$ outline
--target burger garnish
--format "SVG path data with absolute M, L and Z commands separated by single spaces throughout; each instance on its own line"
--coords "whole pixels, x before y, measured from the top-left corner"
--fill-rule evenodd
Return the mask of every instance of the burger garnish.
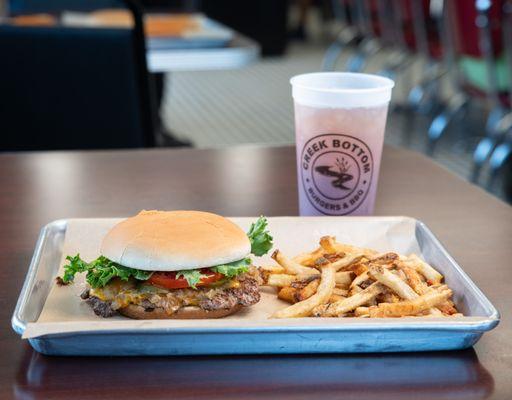
M 57 280 L 64 284 L 72 282 L 76 273 L 86 273 L 86 281 L 90 287 L 81 296 L 93 309 L 96 314 L 105 317 L 119 313 L 134 318 L 213 318 L 225 316 L 258 302 L 260 297 L 258 286 L 248 253 L 260 256 L 267 253 L 272 247 L 272 237 L 267 230 L 267 219 L 262 217 L 252 224 L 246 236 L 237 226 L 228 220 L 215 214 L 193 211 L 162 212 L 158 211 L 143 211 L 136 216 L 128 219 L 119 224 L 108 233 L 102 244 L 102 255 L 90 263 L 81 259 L 79 255 L 65 257 L 69 263 L 64 266 L 64 275 Z M 210 265 L 219 259 L 226 261 L 216 265 Z M 195 261 L 204 263 L 193 268 Z

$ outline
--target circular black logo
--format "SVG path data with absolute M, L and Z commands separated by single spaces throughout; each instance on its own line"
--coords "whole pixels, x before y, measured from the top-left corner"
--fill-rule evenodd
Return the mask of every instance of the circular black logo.
M 360 206 L 366 197 L 372 181 L 374 168 L 372 154 L 368 146 L 360 140 L 352 136 L 339 134 L 323 134 L 312 138 L 304 145 L 301 155 L 301 172 L 302 184 L 307 197 L 315 209 L 326 215 L 344 215 L 352 213 Z

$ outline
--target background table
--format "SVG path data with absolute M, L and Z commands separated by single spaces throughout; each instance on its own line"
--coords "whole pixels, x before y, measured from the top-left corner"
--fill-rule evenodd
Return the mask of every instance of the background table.
M 229 216 L 258 215 L 297 215 L 297 207 L 294 148 L 243 147 L 220 150 L 151 150 L 108 152 L 67 152 L 0 155 L 0 398 L 18 397 L 23 398 L 201 398 L 328 398 L 423 399 L 442 398 L 507 398 L 512 392 L 512 324 L 510 320 L 512 273 L 512 208 L 463 181 L 419 154 L 392 148 L 385 149 L 376 210 L 377 215 L 408 215 L 425 221 L 447 248 L 502 313 L 502 322 L 494 331 L 487 333 L 473 349 L 457 352 L 361 355 L 200 357 L 172 358 L 54 358 L 38 355 L 10 329 L 10 320 L 32 253 L 39 229 L 47 222 L 59 218 L 129 216 L 144 208 L 171 209 L 190 208 L 208 210 Z
M 244 67 L 257 60 L 260 53 L 260 47 L 256 42 L 236 32 L 233 32 L 233 38 L 226 47 L 199 48 L 192 48 L 188 49 L 178 48 L 154 48 L 147 44 L 147 56 L 148 70 L 153 73 L 187 71 L 200 71 L 226 69 L 236 69 Z

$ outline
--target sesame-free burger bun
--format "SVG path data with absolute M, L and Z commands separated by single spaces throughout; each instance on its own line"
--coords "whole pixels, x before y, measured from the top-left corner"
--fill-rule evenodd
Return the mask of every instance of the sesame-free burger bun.
M 246 234 L 240 227 L 224 217 L 212 213 L 197 211 L 141 211 L 140 213 L 117 224 L 104 237 L 100 251 L 102 255 L 115 262 L 127 267 L 151 271 L 173 271 L 215 266 L 240 260 L 247 256 L 251 250 L 251 244 Z

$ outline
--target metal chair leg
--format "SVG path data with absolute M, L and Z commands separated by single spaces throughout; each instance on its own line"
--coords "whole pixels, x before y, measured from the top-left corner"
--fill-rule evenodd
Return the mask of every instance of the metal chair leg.
M 483 137 L 478 144 L 473 154 L 473 163 L 471 175 L 470 179 L 473 183 L 477 183 L 483 166 L 489 157 L 495 147 L 496 143 L 496 139 L 489 137 Z
M 362 71 L 367 61 L 367 56 L 362 52 L 357 52 L 353 55 L 347 60 L 346 67 L 345 67 L 348 72 L 358 72 Z
M 338 60 L 342 52 L 345 45 L 335 40 L 328 48 L 326 52 L 323 60 L 321 69 L 324 71 L 333 71 Z
M 486 137 L 480 140 L 473 154 L 473 164 L 471 176 L 471 181 L 475 183 L 478 181 L 482 169 L 484 165 L 489 159 L 496 146 L 500 143 L 507 131 L 507 125 L 510 120 L 509 113 L 503 107 L 495 107 L 490 113 L 486 125 Z
M 497 145 L 490 155 L 489 158 L 489 163 L 490 171 L 489 178 L 486 185 L 489 190 L 493 187 L 496 179 L 509 157 L 512 150 L 512 112 L 510 112 L 501 119 L 497 124 L 497 138 L 504 137 L 503 143 Z
M 373 38 L 363 39 L 363 41 L 359 44 L 357 52 L 349 58 L 346 64 L 346 70 L 350 72 L 361 72 L 365 67 L 369 59 L 377 54 L 382 48 L 378 41 Z
M 427 153 L 429 156 L 433 156 L 437 144 L 441 138 L 447 131 L 447 129 L 451 122 L 455 120 L 460 120 L 466 113 L 469 104 L 469 100 L 465 95 L 458 93 L 451 98 L 450 98 L 446 106 L 441 113 L 434 118 L 431 123 L 428 130 L 428 136 Z
M 385 62 L 383 68 L 376 72 L 377 75 L 379 75 L 390 78 L 396 82 L 398 78 L 399 73 L 404 71 L 411 66 L 413 62 L 413 58 L 408 52 L 401 50 L 396 50 L 390 53 Z
M 344 50 L 348 46 L 355 42 L 357 38 L 356 32 L 352 28 L 348 27 L 342 30 L 338 35 L 337 39 L 329 46 L 325 54 L 322 64 L 322 71 L 334 71 L 336 64 Z
M 504 142 L 497 146 L 492 153 L 489 160 L 490 172 L 489 178 L 486 186 L 488 190 L 491 190 L 494 186 L 496 180 L 503 168 L 506 164 L 512 154 L 512 140 Z
M 404 116 L 402 128 L 402 134 L 403 140 L 405 145 L 410 146 L 412 141 L 412 134 L 415 130 L 416 116 L 421 103 L 425 95 L 425 91 L 423 85 L 419 84 L 410 89 L 407 96 L 405 104 L 403 106 Z

